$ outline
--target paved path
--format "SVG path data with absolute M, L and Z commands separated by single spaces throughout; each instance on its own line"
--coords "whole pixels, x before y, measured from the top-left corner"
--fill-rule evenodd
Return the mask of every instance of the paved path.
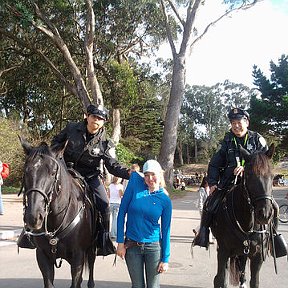
M 198 194 L 195 192 L 188 192 L 185 197 L 173 200 L 173 212 L 171 242 L 171 257 L 170 268 L 167 273 L 161 275 L 161 287 L 166 288 L 170 288 L 174 287 L 181 288 L 189 287 L 194 288 L 203 288 L 212 287 L 213 280 L 216 270 L 216 245 L 211 245 L 210 252 L 196 246 L 193 250 L 193 257 L 191 256 L 190 249 L 191 242 L 193 238 L 192 233 L 192 228 L 196 228 L 199 223 L 199 213 L 196 205 Z M 21 249 L 18 255 L 14 239 L 5 240 L 1 239 L 0 244 L 0 288 L 31 288 L 42 287 L 42 278 L 36 263 L 35 256 L 35 250 Z M 97 257 L 94 274 L 97 288 L 106 288 L 110 287 L 123 288 L 130 287 L 130 281 L 124 261 L 118 258 L 116 267 L 112 267 L 113 255 L 103 258 Z M 22 204 L 20 199 L 15 195 L 4 195 L 4 200 L 5 212 L 4 216 L 0 216 L 0 235 L 10 234 L 14 237 L 21 230 L 22 224 Z M 288 268 L 287 259 L 284 257 L 277 259 L 278 271 L 278 275 L 275 274 L 271 256 L 264 264 L 261 273 L 261 288 L 275 287 L 280 288 L 286 288 L 288 281 Z M 56 287 L 60 288 L 69 287 L 70 283 L 70 272 L 67 263 L 63 262 L 61 269 L 56 269 Z M 281 224 L 279 230 L 288 240 L 288 224 Z M 85 274 L 83 287 L 86 287 L 87 277 Z M 282 198 L 282 194 L 277 194 L 276 198 Z

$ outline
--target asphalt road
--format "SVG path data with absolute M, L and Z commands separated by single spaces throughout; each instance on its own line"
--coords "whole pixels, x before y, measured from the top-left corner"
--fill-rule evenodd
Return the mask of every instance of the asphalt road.
M 168 288 L 176 287 L 179 288 L 189 287 L 193 288 L 208 287 L 213 287 L 213 280 L 217 268 L 216 257 L 216 244 L 212 245 L 209 252 L 202 248 L 196 247 L 193 250 L 193 258 L 190 252 L 190 248 L 193 237 L 192 234 L 192 229 L 198 227 L 200 219 L 197 204 L 198 193 L 194 192 L 190 192 L 183 198 L 173 200 L 173 212 L 171 242 L 171 258 L 170 267 L 167 273 L 161 275 L 161 287 Z M 35 251 L 31 250 L 21 249 L 19 255 L 14 241 L 0 240 L 0 288 L 35 288 L 43 287 L 41 274 L 38 268 L 35 257 Z M 118 258 L 116 267 L 112 265 L 114 259 L 112 255 L 104 258 L 99 257 L 97 258 L 94 272 L 97 288 L 106 288 L 111 287 L 122 288 L 131 287 L 129 278 L 124 261 Z M 274 269 L 273 258 L 269 257 L 264 263 L 260 273 L 261 281 L 261 288 L 286 288 L 288 281 L 288 265 L 286 257 L 278 258 L 277 262 L 278 274 L 276 275 Z M 21 203 L 15 199 L 5 198 L 4 203 L 7 212 L 4 216 L 0 218 L 0 229 L 16 227 L 18 230 L 22 223 L 22 211 Z M 56 269 L 55 282 L 55 287 L 62 288 L 70 286 L 70 272 L 68 264 L 64 261 L 61 269 Z M 288 189 L 274 189 L 274 196 L 279 203 L 282 203 L 284 196 L 288 191 Z M 280 224 L 279 231 L 288 241 L 288 224 Z M 82 287 L 87 287 L 87 274 L 85 274 Z M 247 267 L 247 272 L 249 276 L 249 270 Z M 11 210 L 9 214 L 7 209 Z

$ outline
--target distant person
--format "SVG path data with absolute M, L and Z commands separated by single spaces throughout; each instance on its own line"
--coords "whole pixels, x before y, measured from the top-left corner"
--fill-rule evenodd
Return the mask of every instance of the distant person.
M 199 194 L 198 205 L 200 216 L 202 216 L 203 208 L 204 208 L 204 204 L 210 193 L 210 190 L 208 182 L 208 178 L 205 176 L 204 176 L 200 185 L 198 192 Z M 209 233 L 209 243 L 213 243 L 212 235 L 213 234 Z M 196 236 L 198 232 L 195 231 L 197 230 L 193 230 Z
M 117 239 L 118 244 L 117 251 L 117 255 L 125 259 L 133 287 L 141 287 L 156 288 L 160 287 L 160 274 L 167 271 L 170 254 L 170 230 L 172 210 L 172 204 L 164 185 L 164 180 L 163 171 L 159 163 L 155 160 L 148 160 L 143 167 L 144 176 L 137 172 L 132 173 L 126 190 L 122 199 L 118 216 Z M 126 230 L 124 232 L 124 223 L 127 214 Z
M 0 162 L 0 215 L 4 215 L 4 209 L 2 197 L 2 193 L 1 188 L 3 184 L 3 179 L 1 175 L 1 174 L 3 170 L 3 166 L 1 160 Z
M 121 201 L 121 200 L 123 196 L 123 185 L 119 182 L 121 182 L 121 178 L 114 176 L 113 175 L 111 184 L 109 185 L 108 192 L 108 196 L 110 205 L 110 209 L 112 217 L 111 230 L 111 236 L 112 238 L 116 238 L 117 234 L 117 218 Z

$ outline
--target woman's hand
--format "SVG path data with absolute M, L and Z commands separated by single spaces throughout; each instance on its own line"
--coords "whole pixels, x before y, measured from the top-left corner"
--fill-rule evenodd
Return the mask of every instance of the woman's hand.
M 160 262 L 158 266 L 158 271 L 157 269 L 158 273 L 163 273 L 167 271 L 168 269 L 168 265 L 169 267 L 168 263 Z
M 126 247 L 125 249 L 124 243 L 118 243 L 117 247 L 117 251 L 116 252 L 119 257 L 121 257 L 121 259 L 124 259 L 125 257 L 126 251 Z

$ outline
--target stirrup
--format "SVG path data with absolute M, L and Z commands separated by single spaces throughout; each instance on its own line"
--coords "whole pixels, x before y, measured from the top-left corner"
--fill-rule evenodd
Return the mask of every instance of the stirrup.
M 96 255 L 99 256 L 106 256 L 117 253 L 116 252 L 116 249 L 110 237 L 109 232 L 103 232 L 103 235 L 99 235 L 98 237 L 100 238 L 98 242 L 97 252 Z
M 31 240 L 31 236 L 25 233 L 24 229 L 23 229 L 20 235 L 17 240 L 17 244 L 19 248 L 34 249 L 37 247 L 34 244 L 32 238 Z
M 209 244 L 209 232 L 210 234 L 209 228 L 203 227 L 201 227 L 199 231 L 196 235 L 192 243 L 193 246 L 196 246 L 205 247 L 207 251 L 208 250 Z

